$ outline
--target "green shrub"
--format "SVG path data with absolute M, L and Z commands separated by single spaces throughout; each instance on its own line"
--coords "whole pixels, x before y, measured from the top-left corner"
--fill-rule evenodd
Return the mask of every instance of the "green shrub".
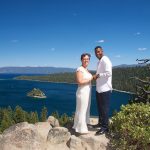
M 112 117 L 112 121 L 110 125 L 110 129 L 112 138 L 111 145 L 115 150 L 148 150 L 150 147 L 150 104 L 136 103 L 130 105 L 130 104 L 121 107 L 121 111 Z

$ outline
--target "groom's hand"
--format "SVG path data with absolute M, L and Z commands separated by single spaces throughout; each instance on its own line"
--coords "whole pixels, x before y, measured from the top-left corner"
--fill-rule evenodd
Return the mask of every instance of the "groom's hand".
M 95 74 L 94 76 L 93 74 L 93 79 L 96 80 L 99 76 L 99 74 Z

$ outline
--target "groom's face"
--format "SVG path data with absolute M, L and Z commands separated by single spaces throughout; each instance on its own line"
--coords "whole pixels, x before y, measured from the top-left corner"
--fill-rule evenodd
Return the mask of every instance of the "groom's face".
M 103 55 L 103 50 L 101 48 L 97 48 L 95 51 L 95 54 L 98 59 L 101 59 Z

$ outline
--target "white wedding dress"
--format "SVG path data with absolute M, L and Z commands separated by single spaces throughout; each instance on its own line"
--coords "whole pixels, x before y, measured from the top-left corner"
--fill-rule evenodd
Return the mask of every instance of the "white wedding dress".
M 76 132 L 83 133 L 87 133 L 88 131 L 87 124 L 91 123 L 90 122 L 90 113 L 91 97 L 91 83 L 87 84 L 81 85 L 78 85 L 78 88 L 76 94 L 76 110 L 74 119 L 74 123 L 73 128 L 74 128 Z M 80 67 L 76 70 L 79 71 L 83 73 L 83 79 L 89 79 L 89 81 L 92 77 L 92 74 L 88 72 L 85 68 L 81 66 L 82 67 Z

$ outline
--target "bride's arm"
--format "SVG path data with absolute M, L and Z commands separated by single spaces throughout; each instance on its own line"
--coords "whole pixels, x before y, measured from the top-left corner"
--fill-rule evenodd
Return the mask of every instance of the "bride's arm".
M 90 83 L 93 78 L 89 79 L 83 79 L 83 73 L 81 71 L 77 71 L 76 74 L 76 80 L 79 85 L 87 84 Z

